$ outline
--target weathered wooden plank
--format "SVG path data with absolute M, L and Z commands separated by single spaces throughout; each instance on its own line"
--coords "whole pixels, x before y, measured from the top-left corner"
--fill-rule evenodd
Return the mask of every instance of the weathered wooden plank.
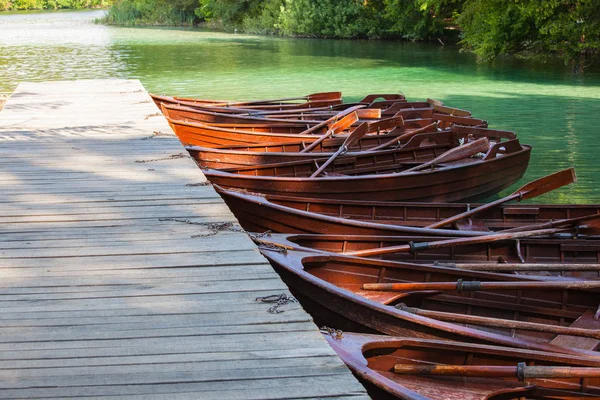
M 60 393 L 72 397 L 78 397 L 95 398 L 92 396 L 109 396 L 113 398 L 131 398 L 135 395 L 147 399 L 159 399 L 167 397 L 171 399 L 196 399 L 200 398 L 208 400 L 246 399 L 251 400 L 330 398 L 329 393 L 335 398 L 363 399 L 368 397 L 359 388 L 350 388 L 341 382 L 345 373 L 318 376 L 292 377 L 270 377 L 257 380 L 228 380 L 225 385 L 221 381 L 177 384 L 158 383 L 153 385 L 133 386 L 96 386 L 61 388 L 34 388 L 22 390 L 11 390 L 0 393 L 8 398 L 53 398 L 60 397 Z M 316 387 L 308 389 L 312 384 Z

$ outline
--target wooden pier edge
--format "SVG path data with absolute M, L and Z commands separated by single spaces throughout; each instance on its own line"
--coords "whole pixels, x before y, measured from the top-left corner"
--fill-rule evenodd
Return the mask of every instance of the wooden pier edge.
M 237 225 L 233 216 L 186 153 L 138 80 L 114 80 L 21 83 L 0 111 L 0 364 L 0 398 L 61 398 L 282 399 L 337 398 L 368 399 L 366 392 L 320 335 L 310 316 L 297 304 L 282 305 L 283 314 L 268 314 L 269 304 L 256 301 L 257 297 L 289 293 L 286 286 Z

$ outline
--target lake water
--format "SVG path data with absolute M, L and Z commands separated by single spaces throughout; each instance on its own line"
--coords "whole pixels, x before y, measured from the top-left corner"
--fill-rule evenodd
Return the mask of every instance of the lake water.
M 575 185 L 538 199 L 549 202 L 600 203 L 600 67 L 589 68 L 583 76 L 576 77 L 559 61 L 547 63 L 510 59 L 499 60 L 492 65 L 478 65 L 472 55 L 458 52 L 456 47 L 394 42 L 292 39 L 231 34 L 203 30 L 147 28 L 118 28 L 92 24 L 92 20 L 103 15 L 103 11 L 28 13 L 0 14 L 0 92 L 12 91 L 20 81 L 98 78 L 138 78 L 150 92 L 178 95 L 236 99 L 271 98 L 322 91 L 340 90 L 349 102 L 369 93 L 402 91 L 410 100 L 436 98 L 451 106 L 471 110 L 474 116 L 488 120 L 491 127 L 516 131 L 522 142 L 533 145 L 532 160 L 525 181 L 571 166 L 576 168 L 579 180 Z

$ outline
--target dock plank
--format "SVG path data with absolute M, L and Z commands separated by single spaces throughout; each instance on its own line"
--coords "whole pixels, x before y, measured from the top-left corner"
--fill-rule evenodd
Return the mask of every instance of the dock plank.
M 138 80 L 90 80 L 20 84 L 0 113 L 0 383 L 0 398 L 197 399 L 367 399 L 366 392 L 320 335 L 310 316 L 296 303 L 285 304 L 281 315 L 266 312 L 271 305 L 256 300 L 260 297 L 290 292 L 243 231 L 174 135 Z

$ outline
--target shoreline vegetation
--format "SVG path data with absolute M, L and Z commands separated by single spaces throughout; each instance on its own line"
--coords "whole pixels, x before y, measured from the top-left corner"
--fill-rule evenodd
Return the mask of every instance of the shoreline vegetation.
M 113 5 L 113 0 L 0 0 L 0 12 L 5 11 L 16 11 L 39 10 L 68 10 L 97 9 L 107 9 Z
M 594 0 L 555 0 L 549 1 L 527 0 L 257 0 L 117 0 L 106 17 L 98 22 L 117 25 L 201 25 L 236 32 L 294 37 L 359 39 L 382 39 L 438 42 L 443 45 L 447 43 L 458 43 L 463 51 L 470 51 L 476 54 L 479 61 L 484 62 L 505 56 L 543 59 L 559 57 L 577 73 L 582 73 L 586 67 L 600 63 L 600 9 Z

